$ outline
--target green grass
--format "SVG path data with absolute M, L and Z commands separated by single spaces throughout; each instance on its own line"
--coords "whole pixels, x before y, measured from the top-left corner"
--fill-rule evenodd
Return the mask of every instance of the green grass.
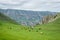
M 35 26 L 35 28 L 33 30 L 29 28 L 28 30 L 28 27 L 22 26 L 22 25 L 18 25 L 18 24 L 13 23 L 11 21 L 6 19 L 4 16 L 3 18 L 5 18 L 5 19 L 2 19 L 0 18 L 0 40 L 60 40 L 60 18 L 54 21 L 55 21 L 47 24 L 43 24 L 43 25 L 37 25 L 37 26 Z M 41 30 L 38 29 L 41 28 Z M 29 30 L 31 30 L 30 33 Z M 43 33 L 41 33 L 42 31 Z M 0 16 L 1 17 L 1 16 Z M 6 20 L 5 19 L 6 19 Z

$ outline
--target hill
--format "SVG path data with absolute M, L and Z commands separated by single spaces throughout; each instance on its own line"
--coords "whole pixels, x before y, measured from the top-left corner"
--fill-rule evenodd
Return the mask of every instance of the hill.
M 60 40 L 60 18 L 59 18 L 54 21 L 47 24 L 37 25 L 36 24 L 35 28 L 29 28 L 27 25 L 27 27 L 13 23 L 13 21 L 7 19 L 10 19 L 5 16 L 6 15 L 0 14 L 0 40 Z
M 0 22 L 9 22 L 14 24 L 18 24 L 16 21 L 7 16 L 0 12 Z

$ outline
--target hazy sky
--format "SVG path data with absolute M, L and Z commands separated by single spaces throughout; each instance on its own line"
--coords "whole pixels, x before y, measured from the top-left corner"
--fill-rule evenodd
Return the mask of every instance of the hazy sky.
M 44 11 L 60 11 L 60 0 L 0 0 L 0 8 L 7 9 L 20 9 L 27 10 L 31 10 Z

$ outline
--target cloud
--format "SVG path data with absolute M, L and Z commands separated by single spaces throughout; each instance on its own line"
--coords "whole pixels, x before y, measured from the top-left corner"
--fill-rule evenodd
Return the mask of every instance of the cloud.
M 6 9 L 10 8 L 13 9 L 17 9 L 30 10 L 43 11 L 60 11 L 60 0 L 0 0 L 0 8 L 8 8 Z

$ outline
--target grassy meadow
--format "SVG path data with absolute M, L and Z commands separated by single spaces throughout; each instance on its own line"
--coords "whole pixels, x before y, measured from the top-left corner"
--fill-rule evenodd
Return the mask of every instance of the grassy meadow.
M 16 24 L 9 19 L 10 20 L 6 19 L 8 18 L 6 17 L 2 15 L 2 17 L 0 14 L 0 40 L 60 40 L 60 18 L 59 18 L 56 20 L 52 22 L 45 24 L 40 25 L 36 25 L 33 29 L 28 27 L 27 25 L 27 27 L 25 26 L 20 25 Z

